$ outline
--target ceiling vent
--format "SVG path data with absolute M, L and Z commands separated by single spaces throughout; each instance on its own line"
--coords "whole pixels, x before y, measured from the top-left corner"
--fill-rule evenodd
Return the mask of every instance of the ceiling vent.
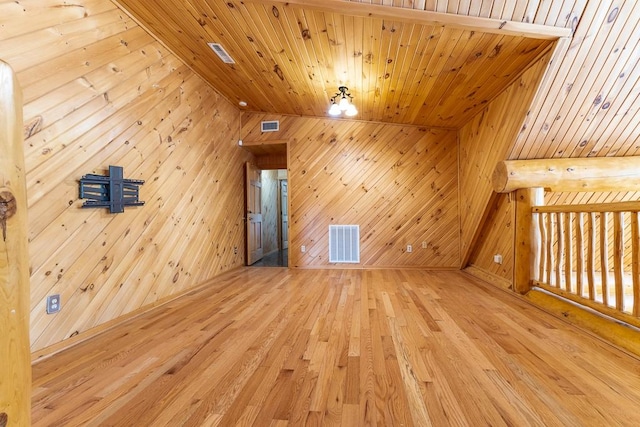
M 359 225 L 329 225 L 329 263 L 360 263 Z
M 232 58 L 226 51 L 219 43 L 208 43 L 208 44 L 211 48 L 220 58 L 224 63 L 229 64 L 234 64 L 235 62 Z
M 261 124 L 261 132 L 274 132 L 279 131 L 279 123 L 278 119 L 273 121 L 262 121 Z

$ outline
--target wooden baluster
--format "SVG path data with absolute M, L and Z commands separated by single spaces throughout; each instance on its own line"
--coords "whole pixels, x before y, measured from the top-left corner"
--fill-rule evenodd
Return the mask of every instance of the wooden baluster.
M 565 257 L 565 264 L 564 268 L 565 278 L 565 290 L 568 292 L 572 292 L 572 263 L 573 259 L 572 242 L 572 226 L 571 213 L 567 211 L 564 215 L 564 235 Z
M 607 212 L 601 212 L 600 221 L 600 254 L 601 276 L 601 286 L 603 298 L 603 304 L 607 306 L 609 305 L 608 296 L 608 274 L 609 270 L 608 259 L 608 216 Z M 595 293 L 592 298 L 595 302 Z
M 616 310 L 623 311 L 624 306 L 623 302 L 623 276 L 624 254 L 624 221 L 623 212 L 615 212 L 614 217 L 614 264 L 615 284 L 616 306 Z
M 531 253 L 530 278 L 533 280 L 542 280 L 542 276 L 539 271 L 544 268 L 543 265 L 544 261 L 542 257 L 542 253 L 543 247 L 540 222 L 539 218 L 542 214 L 535 213 L 531 213 L 530 235 Z M 544 188 L 535 188 L 530 190 L 531 196 L 531 202 L 532 206 L 544 206 Z
M 553 218 L 553 213 L 545 213 L 547 227 L 547 247 L 546 251 L 547 255 L 547 262 L 546 283 L 550 285 L 552 284 L 553 271 L 554 267 L 553 244 L 554 229 Z
M 538 213 L 538 225 L 540 233 L 540 262 L 538 274 L 538 279 L 540 282 L 544 282 L 546 277 L 546 270 L 548 270 L 548 260 L 547 243 L 548 239 L 546 227 L 546 217 L 549 215 L 542 213 Z
M 564 261 L 564 240 L 563 236 L 565 231 L 563 221 L 563 214 L 558 212 L 555 214 L 557 226 L 557 254 L 556 283 L 556 287 L 562 288 L 562 268 Z
M 591 300 L 595 300 L 595 256 L 596 234 L 596 226 L 595 213 L 589 211 L 588 216 L 589 221 L 588 224 L 588 231 L 587 264 L 588 286 L 588 298 Z
M 583 239 L 584 219 L 582 211 L 581 212 L 576 213 L 576 217 L 575 223 L 576 229 L 575 235 L 576 243 L 576 291 L 577 295 L 583 297 L 583 275 L 584 265 L 583 258 L 584 254 L 583 245 Z
M 631 222 L 632 244 L 632 272 L 633 294 L 633 307 L 632 314 L 638 318 L 640 315 L 640 236 L 639 227 L 638 212 L 631 212 Z

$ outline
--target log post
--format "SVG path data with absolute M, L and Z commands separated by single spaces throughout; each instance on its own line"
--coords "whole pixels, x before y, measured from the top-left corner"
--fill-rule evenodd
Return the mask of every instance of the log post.
M 0 61 L 0 426 L 31 426 L 31 363 L 29 339 L 29 310 L 30 306 L 29 269 L 27 238 L 27 209 L 23 147 L 22 96 L 13 71 L 6 63 Z
M 537 226 L 538 221 L 533 222 L 532 207 L 544 204 L 544 188 L 535 188 L 533 189 L 520 189 L 515 192 L 515 240 L 514 291 L 523 294 L 527 293 L 531 289 L 531 285 L 535 272 L 539 270 L 541 239 L 540 231 Z

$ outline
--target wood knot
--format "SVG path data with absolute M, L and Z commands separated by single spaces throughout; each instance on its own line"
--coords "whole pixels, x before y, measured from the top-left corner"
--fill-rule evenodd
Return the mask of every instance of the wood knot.
M 7 191 L 0 191 L 0 219 L 7 219 L 13 216 L 16 212 L 17 206 L 15 198 L 11 192 Z
M 16 200 L 14 196 L 11 192 L 5 190 L 0 192 L 0 227 L 2 230 L 3 240 L 6 241 L 6 223 L 7 219 L 11 218 L 16 213 L 17 209 L 17 205 Z M 0 422 L 0 427 L 3 425 Z

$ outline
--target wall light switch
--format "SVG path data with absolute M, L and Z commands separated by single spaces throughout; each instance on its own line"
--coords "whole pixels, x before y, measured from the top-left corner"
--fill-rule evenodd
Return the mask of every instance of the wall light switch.
M 53 295 L 47 296 L 46 309 L 47 314 L 52 314 L 60 311 L 61 305 L 60 294 L 57 294 Z
M 501 254 L 495 254 L 493 258 L 494 263 L 498 264 L 502 264 L 503 261 L 502 256 Z
M 303 245 L 301 247 L 301 252 L 304 253 L 306 252 L 306 247 L 307 246 Z

